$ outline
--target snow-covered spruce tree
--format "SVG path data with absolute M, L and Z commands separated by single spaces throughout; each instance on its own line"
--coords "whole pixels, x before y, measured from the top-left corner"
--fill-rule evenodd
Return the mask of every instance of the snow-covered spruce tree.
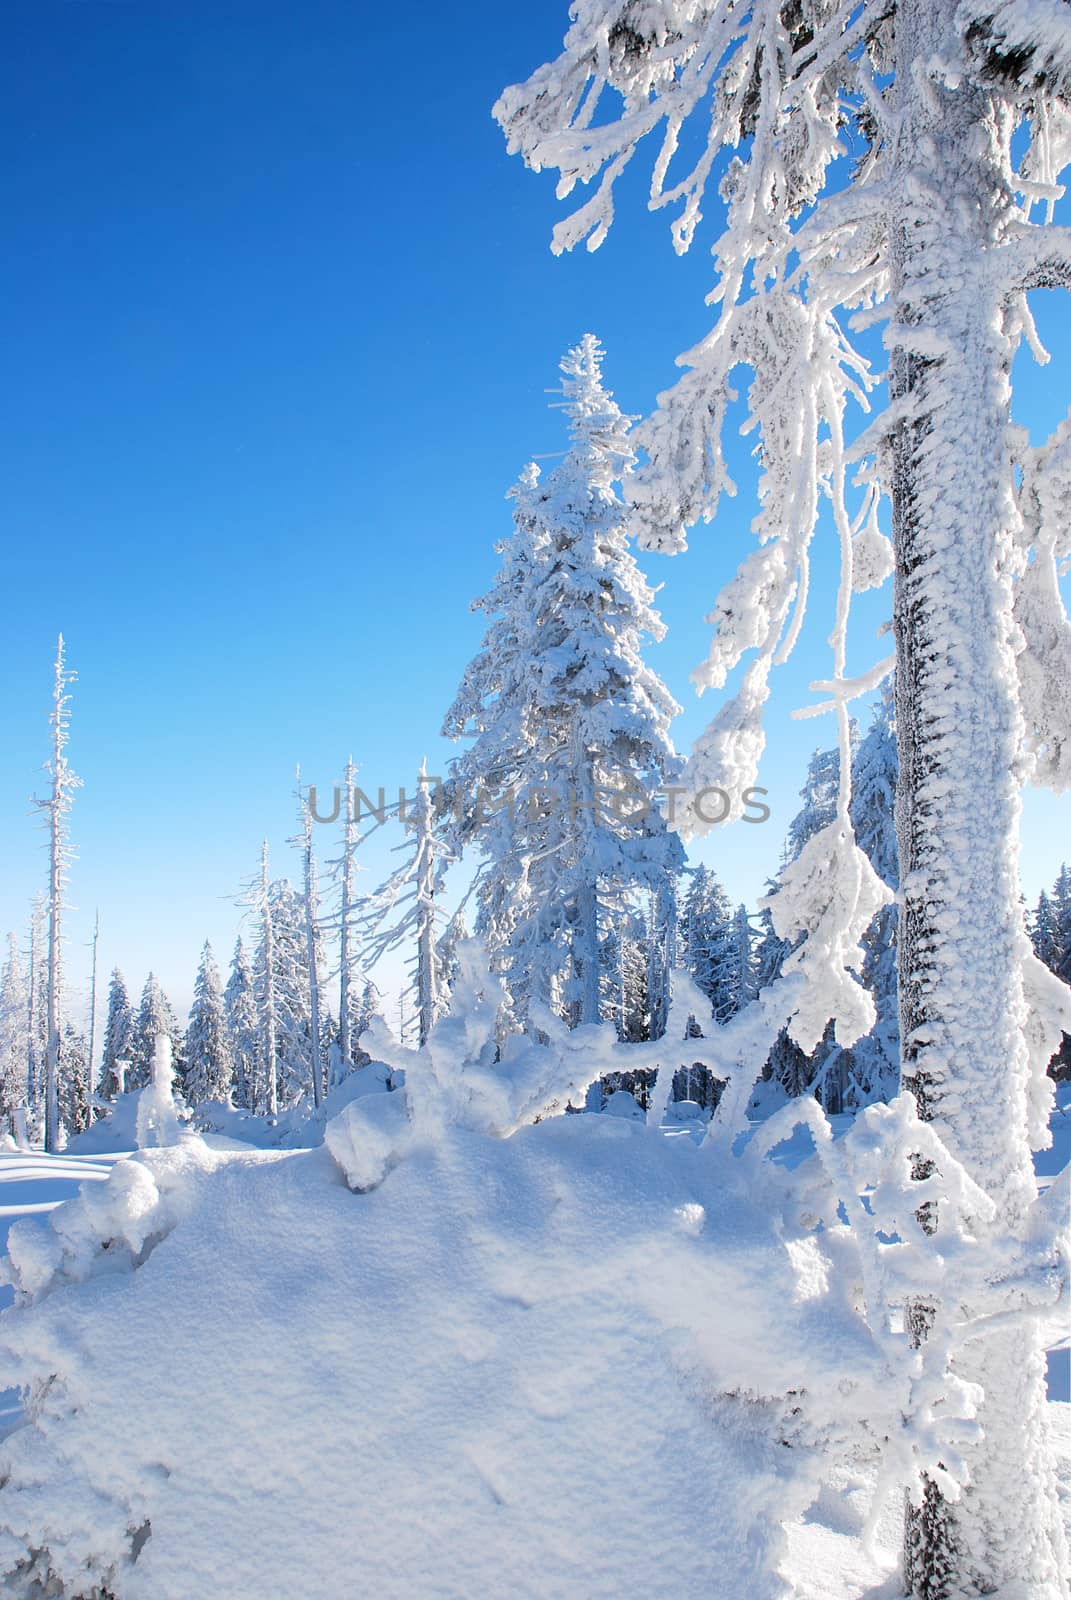
M 1056 974 L 1066 982 L 1071 983 L 1071 871 L 1065 863 L 1061 869 L 1054 886 L 1053 895 L 1061 941 L 1062 953 Z
M 1062 982 L 1071 985 L 1071 873 L 1065 863 L 1061 868 L 1050 895 L 1042 890 L 1031 920 L 1031 938 L 1037 958 Z M 1051 1076 L 1061 1079 L 1071 1076 L 1071 1027 L 1065 1027 L 1060 1045 L 1049 1064 Z
M 35 898 L 30 922 L 29 959 L 27 1102 L 31 1117 L 35 1123 L 42 1118 L 44 1099 L 44 1073 L 47 1050 L 47 1014 L 46 991 L 47 980 L 46 949 L 46 911 L 44 895 L 38 894 Z
M 254 982 L 262 1017 L 266 1017 L 270 1000 L 276 1049 L 274 1077 L 277 1087 L 277 1099 L 289 1106 L 313 1089 L 313 1045 L 310 978 L 304 896 L 285 878 L 269 884 L 270 944 L 263 929 L 254 955 Z
M 126 1081 L 133 1058 L 136 1018 L 130 1003 L 124 977 L 118 968 L 111 971 L 103 1043 L 102 1061 L 96 1091 L 99 1100 L 112 1100 L 131 1085 Z
M 64 1068 L 59 1087 L 59 1119 L 69 1137 L 85 1131 L 92 1119 L 91 1106 L 89 1053 L 87 1036 L 68 1020 L 65 1024 L 62 1054 Z
M 171 1041 L 173 1061 L 177 1063 L 182 1055 L 181 1033 L 171 1004 L 154 973 L 150 972 L 145 982 L 131 1037 L 131 1062 L 126 1084 L 127 1090 L 140 1090 L 152 1082 L 152 1066 L 158 1038 L 163 1035 Z
M 602 920 L 600 954 L 601 980 L 600 1019 L 613 1024 L 618 1039 L 625 1042 L 648 1041 L 652 1036 L 651 983 L 661 985 L 664 960 L 655 933 L 643 908 L 625 899 L 616 907 L 606 905 Z M 631 1093 L 641 1107 L 646 1107 L 656 1073 L 649 1068 L 614 1070 L 593 1085 L 587 1105 L 595 1110 L 615 1092 L 622 1089 Z M 656 1012 L 655 1023 L 660 1037 L 664 1031 L 665 1017 Z
M 1056 910 L 1046 890 L 1042 889 L 1031 920 L 1031 937 L 1036 956 L 1052 971 L 1057 972 L 1060 964 L 1062 953 L 1061 931 Z
M 880 907 L 863 939 L 862 982 L 875 1001 L 876 1020 L 872 1029 L 847 1050 L 837 1045 L 829 1029 L 813 1053 L 803 1052 L 785 1029 L 771 1054 L 768 1074 L 791 1097 L 814 1090 L 828 1109 L 847 1109 L 891 1097 L 899 1087 L 899 1030 L 895 948 L 896 906 L 891 902 Z M 894 811 L 897 764 L 891 682 L 885 680 L 867 737 L 860 742 L 852 723 L 852 789 L 850 813 L 856 839 L 880 879 L 894 890 L 898 882 L 898 859 Z M 782 857 L 782 871 L 798 859 L 805 845 L 835 817 L 839 784 L 839 752 L 836 748 L 812 754 L 801 794 L 803 805 L 790 824 Z M 792 947 L 779 941 L 765 912 L 758 978 L 760 988 L 776 980 Z M 770 885 L 770 894 L 777 893 L 777 881 Z
M 1052 959 L 1045 962 L 1054 973 L 1066 983 L 1071 984 L 1071 871 L 1065 863 L 1061 868 L 1053 886 L 1051 899 L 1055 929 L 1055 948 L 1052 953 Z
M 744 906 L 734 915 L 726 892 L 713 870 L 702 864 L 691 871 L 680 922 L 680 944 L 682 964 L 710 1005 L 712 1020 L 721 1026 L 758 993 L 752 933 Z M 708 1108 L 716 1105 L 721 1085 L 704 1065 L 690 1062 L 680 1073 L 674 1087 L 675 1096 L 691 1099 Z M 698 1021 L 693 1027 L 697 1038 L 700 1033 Z M 737 948 L 742 939 L 747 948 Z
M 234 1069 L 235 1098 L 238 1106 L 251 1110 L 257 1109 L 256 1100 L 258 1054 L 261 1037 L 251 963 L 240 934 L 236 944 L 224 997 L 224 1008 Z
M 64 1030 L 62 1013 L 63 973 L 63 913 L 66 908 L 64 897 L 72 855 L 68 819 L 75 789 L 82 783 L 68 763 L 66 752 L 69 736 L 70 687 L 76 675 L 66 668 L 63 636 L 59 635 L 55 660 L 52 708 L 50 715 L 51 753 L 46 768 L 51 780 L 49 796 L 34 803 L 43 812 L 48 835 L 49 874 L 46 901 L 48 923 L 45 991 L 44 1148 L 50 1152 L 57 1148 L 59 1121 L 59 1079 L 62 1068 Z
M 94 1066 L 96 1054 L 98 995 L 98 963 L 100 928 L 99 908 L 95 913 L 93 937 L 91 943 L 91 977 L 89 1011 L 89 1025 L 86 1057 L 87 1063 L 87 1074 L 91 1098 L 92 1093 Z
M 757 993 L 757 972 L 755 950 L 755 934 L 746 905 L 740 903 L 732 915 L 724 959 L 726 987 L 731 997 L 732 1010 L 730 1014 L 734 1014 L 752 1001 Z
M 458 946 L 471 938 L 463 905 L 452 915 L 438 941 L 437 952 L 438 968 L 443 1002 L 447 1003 L 458 974 Z
M 650 1018 L 648 1004 L 648 989 L 651 967 L 649 952 L 651 943 L 646 920 L 639 908 L 629 908 L 607 922 L 601 951 L 602 983 L 601 1015 L 603 1019 L 614 1023 L 619 1039 L 634 1042 L 650 1038 Z
M 804 804 L 790 823 L 782 856 L 782 865 L 797 861 L 808 841 L 835 820 L 840 786 L 840 759 L 839 748 L 814 751 L 809 761 L 804 784 L 800 791 Z M 856 745 L 855 726 L 853 722 L 851 732 L 853 755 Z
M 17 1113 L 24 1112 L 27 1102 L 27 1064 L 29 1053 L 29 976 L 14 934 L 9 934 L 7 954 L 0 975 L 0 1115 L 6 1131 L 17 1132 Z
M 873 1028 L 851 1048 L 849 1066 L 848 1105 L 890 1099 L 899 1091 L 900 1063 L 900 1040 L 896 956 L 897 905 L 892 902 L 880 908 L 864 938 L 863 982 L 874 999 L 877 1018 Z M 859 744 L 853 761 L 851 814 L 856 837 L 879 877 L 895 891 L 899 885 L 899 867 L 895 820 L 895 801 L 898 767 L 892 687 L 887 679 L 875 708 L 870 729 Z
M 724 958 L 731 928 L 732 911 L 728 896 L 713 870 L 702 864 L 692 872 L 683 905 L 681 942 L 683 963 L 698 987 L 709 999 L 715 1020 L 724 1022 L 736 1009 L 733 992 L 726 985 Z
M 533 568 L 542 558 L 546 537 L 537 513 L 539 468 L 529 463 L 512 489 L 514 534 L 494 546 L 502 561 L 493 588 L 470 605 L 490 617 L 480 652 L 466 667 L 458 693 L 445 718 L 443 732 L 452 737 L 474 736 L 475 743 L 462 759 L 451 764 L 446 810 L 452 815 L 451 835 L 458 855 L 478 841 L 484 869 L 476 879 L 476 930 L 487 949 L 504 956 L 522 911 L 521 886 L 493 863 L 509 861 L 514 839 L 513 823 L 519 798 L 511 787 L 514 775 L 522 769 L 528 749 L 523 717 L 496 716 L 496 706 L 525 705 L 525 662 L 529 654 L 532 623 L 524 598 Z M 507 1009 L 514 1004 L 507 994 Z
M 210 943 L 206 941 L 201 954 L 185 1039 L 185 1098 L 192 1107 L 211 1102 L 228 1102 L 234 1082 L 234 1053 L 228 1025 L 220 976 Z
M 395 950 L 411 947 L 409 992 L 415 1004 L 419 1044 L 424 1043 L 436 1018 L 443 1012 L 447 995 L 441 943 L 447 932 L 440 908 L 445 872 L 454 858 L 442 817 L 437 811 L 438 780 L 430 779 L 422 762 L 414 797 L 399 805 L 399 818 L 405 826 L 406 837 L 396 849 L 403 851 L 403 862 L 368 900 L 361 914 L 360 924 L 363 931 L 362 965 L 373 968 L 383 956 Z
M 778 940 L 768 916 L 785 871 L 798 861 L 807 844 L 835 822 L 840 791 L 840 748 L 829 750 L 815 750 L 809 760 L 804 783 L 799 792 L 803 804 L 788 826 L 778 877 L 771 883 L 763 912 L 764 925 L 759 980 L 763 986 L 782 977 L 786 961 L 802 943 L 802 932 L 793 940 Z M 764 1077 L 776 1084 L 790 1099 L 811 1092 L 834 1052 L 840 1053 L 831 1028 L 826 1027 L 813 1049 L 803 1049 L 788 1026 L 778 1036 L 764 1070 Z M 854 723 L 848 733 L 854 745 Z
M 455 789 L 468 801 L 459 837 L 483 856 L 477 924 L 519 1022 L 535 999 L 578 1023 L 600 1020 L 600 924 L 605 910 L 625 893 L 666 895 L 682 863 L 681 847 L 654 804 L 654 792 L 676 772 L 668 725 L 679 708 L 641 656 L 644 643 L 665 633 L 650 590 L 629 549 L 625 507 L 613 485 L 633 470 L 628 421 L 602 384 L 600 345 L 588 334 L 560 365 L 571 440 L 563 461 L 543 482 L 531 466 L 515 491 L 515 532 L 500 548 L 503 561 L 495 586 L 476 604 L 492 618 L 481 651 L 470 664 L 443 727 L 447 736 L 472 742 L 451 767 Z
M 155 1148 L 177 1144 L 180 1134 L 181 1126 L 174 1097 L 175 1085 L 171 1037 L 161 1032 L 156 1042 L 151 1060 L 149 1081 L 139 1098 L 136 1123 L 137 1149 Z
M 1026 292 L 1071 284 L 1071 239 L 1052 223 L 1058 177 L 1071 152 L 1071 10 L 1060 0 L 754 0 L 575 0 L 562 55 L 504 94 L 495 110 L 511 144 L 534 167 L 557 166 L 563 194 L 603 173 L 594 197 L 557 231 L 556 248 L 600 243 L 612 221 L 613 186 L 644 136 L 666 120 L 650 203 L 682 207 L 672 229 L 678 250 L 690 246 L 709 180 L 719 178 L 728 216 L 715 248 L 719 320 L 642 436 L 651 466 L 634 490 L 647 541 L 667 550 L 683 546 L 683 526 L 712 515 L 727 482 L 720 437 L 736 366 L 751 367 L 750 404 L 761 437 L 760 544 L 717 605 L 718 635 L 700 681 L 717 687 L 749 648 L 759 652 L 693 756 L 695 777 L 735 792 L 755 773 L 769 670 L 793 645 L 806 589 L 807 551 L 823 493 L 830 500 L 843 555 L 831 692 L 847 767 L 846 700 L 875 677 L 846 678 L 845 628 L 850 587 L 879 579 L 894 563 L 901 912 L 898 936 L 903 1079 L 946 1142 L 997 1204 L 990 1233 L 1020 1233 L 1035 1195 L 1029 1146 L 1047 1138 L 1041 1063 L 1061 1010 L 1050 988 L 1042 1027 L 1026 1028 L 1044 978 L 1025 937 L 1018 887 L 1019 787 L 1025 776 L 1065 787 L 1071 762 L 1067 722 L 1071 640 L 1055 584 L 1055 563 L 1067 540 L 1068 428 L 1037 451 L 1010 427 L 1012 358 L 1022 337 L 1034 340 Z M 912 1594 L 1067 1594 L 1067 1566 L 1044 1430 L 1044 1366 L 1036 1334 L 1008 1326 L 974 1342 L 958 1365 L 986 1391 L 962 1500 L 909 1521 L 904 1577 Z M 859 326 L 885 322 L 890 406 L 849 453 L 843 433 L 849 399 L 865 402 L 877 379 L 845 331 L 850 312 Z M 702 106 L 701 154 L 678 181 L 669 175 L 685 121 Z M 867 497 L 853 519 L 845 491 L 849 454 L 862 465 Z M 894 562 L 875 521 L 879 486 L 892 499 Z M 623 101 L 621 113 L 596 115 L 607 88 Z M 815 885 L 813 849 L 795 883 Z M 850 905 L 850 872 L 835 890 Z

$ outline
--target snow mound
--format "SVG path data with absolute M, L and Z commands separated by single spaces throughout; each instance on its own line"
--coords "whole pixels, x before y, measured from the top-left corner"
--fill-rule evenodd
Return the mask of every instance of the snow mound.
M 645 1115 L 637 1100 L 628 1090 L 620 1089 L 611 1094 L 607 1099 L 602 1114 L 630 1120 L 645 1121 Z
M 702 1105 L 695 1101 L 688 1099 L 672 1101 L 666 1106 L 665 1117 L 667 1122 L 678 1122 L 693 1123 L 705 1122 L 708 1118 L 708 1114 Z

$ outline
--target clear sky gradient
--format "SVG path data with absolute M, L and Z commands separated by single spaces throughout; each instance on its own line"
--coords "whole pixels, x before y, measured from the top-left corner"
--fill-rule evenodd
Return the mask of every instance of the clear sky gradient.
M 0 442 L 6 603 L 0 639 L 6 728 L 0 765 L 0 929 L 24 932 L 46 860 L 27 797 L 43 790 L 51 659 L 60 628 L 77 672 L 70 757 L 84 781 L 73 811 L 71 974 L 84 987 L 93 912 L 100 907 L 102 968 L 120 965 L 136 990 L 151 966 L 182 1006 L 206 935 L 226 962 L 241 914 L 234 903 L 267 835 L 276 872 L 295 875 L 293 766 L 327 792 L 352 751 L 367 788 L 411 782 L 423 755 L 439 771 L 450 753 L 438 725 L 482 630 L 468 604 L 493 578 L 495 541 L 510 531 L 506 492 L 526 460 L 562 449 L 562 419 L 548 406 L 561 352 L 589 329 L 607 346 L 606 376 L 626 410 L 642 415 L 675 377 L 674 358 L 707 330 L 715 201 L 689 258 L 673 255 L 665 217 L 646 214 L 640 161 L 621 190 L 616 227 L 599 253 L 553 259 L 547 245 L 559 208 L 550 175 L 533 176 L 507 154 L 489 109 L 499 91 L 555 52 L 566 24 L 566 0 L 382 6 L 334 0 L 8 0 L 2 15 L 3 213 L 7 235 L 0 312 L 8 371 Z M 833 739 L 832 722 L 793 722 L 811 679 L 826 676 L 836 567 L 828 534 L 818 558 L 811 614 L 796 656 L 775 682 L 763 776 L 774 814 L 764 827 L 736 825 L 702 847 L 733 895 L 752 903 L 775 868 L 810 750 Z M 747 550 L 753 476 L 745 443 L 732 443 L 742 493 L 680 558 L 643 558 L 671 632 L 650 658 L 684 705 L 677 741 L 685 749 L 717 707 L 695 699 L 687 677 L 708 646 L 703 614 Z M 1065 411 L 1067 343 L 1056 308 L 1040 296 L 1039 320 L 1056 358 L 1046 372 L 1020 361 L 1021 416 L 1040 439 Z M 1023 885 L 1032 900 L 1069 853 L 1067 801 L 1027 796 Z M 850 670 L 862 670 L 889 648 L 875 633 L 889 610 L 888 590 L 856 605 Z M 369 884 L 390 862 L 385 837 L 369 850 Z M 322 855 L 334 853 L 334 830 L 322 829 Z

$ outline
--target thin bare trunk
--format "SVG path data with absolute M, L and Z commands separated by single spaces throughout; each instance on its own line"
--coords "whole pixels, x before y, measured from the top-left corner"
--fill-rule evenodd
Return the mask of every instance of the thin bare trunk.
M 314 1103 L 317 1108 L 322 1104 L 325 1090 L 323 1070 L 317 942 L 318 901 L 316 866 L 312 838 L 312 820 L 311 809 L 301 791 L 299 773 L 298 778 L 298 795 L 302 824 L 303 895 L 307 961 L 310 999 L 310 1025 L 311 1033 L 310 1056 Z
M 355 770 L 352 757 L 347 762 L 345 774 L 345 801 L 343 854 L 341 863 L 339 1041 L 344 1070 L 348 1070 L 353 1064 L 352 1013 L 353 961 L 351 920 L 354 907 L 355 854 L 357 845 L 357 819 L 355 813 Z
M 265 1091 L 267 1115 L 274 1118 L 278 1111 L 277 1068 L 277 1029 L 274 986 L 275 978 L 275 944 L 269 888 L 268 847 L 265 840 L 262 846 L 260 879 L 258 900 L 261 919 L 265 970 L 263 991 L 261 999 L 262 1046 L 265 1058 Z
M 88 1072 L 88 1083 L 91 1093 L 95 1082 L 94 1069 L 96 1040 L 98 957 L 100 923 L 99 924 L 99 909 L 95 916 L 94 932 L 92 943 L 92 965 L 87 1074 Z
M 66 670 L 63 637 L 59 635 L 54 670 L 53 706 L 51 714 L 50 793 L 48 799 L 37 803 L 46 814 L 49 851 L 48 891 L 46 899 L 48 922 L 46 991 L 45 998 L 46 1019 L 44 1148 L 50 1153 L 57 1148 L 59 1131 L 59 1076 L 61 1064 L 62 1020 L 61 1016 L 63 895 L 70 856 L 66 820 L 71 804 L 71 793 L 79 782 L 67 763 L 65 754 L 69 727 L 69 687 L 75 676 Z
M 417 986 L 419 1042 L 425 1044 L 439 1011 L 441 975 L 435 928 L 436 863 L 433 832 L 434 816 L 425 780 L 426 774 L 422 766 L 418 816 L 420 831 L 417 848 L 416 875 L 417 910 Z

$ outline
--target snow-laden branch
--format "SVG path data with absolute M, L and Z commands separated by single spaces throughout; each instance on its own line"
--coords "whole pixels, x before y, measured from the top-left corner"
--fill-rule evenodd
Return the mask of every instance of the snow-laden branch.
M 1046 288 L 1071 288 L 1071 228 L 1060 226 L 1023 226 L 997 252 L 997 265 L 1010 294 Z
M 983 82 L 997 81 L 1025 92 L 1042 85 L 1049 93 L 1066 96 L 1071 89 L 1071 11 L 1066 0 L 963 0 L 956 11 L 956 20 Z
M 812 681 L 809 686 L 812 691 L 832 694 L 833 698 L 815 705 L 797 709 L 792 714 L 795 719 L 807 719 L 834 710 L 840 705 L 866 694 L 877 688 L 892 671 L 895 664 L 895 656 L 889 656 L 863 673 L 851 678 Z

